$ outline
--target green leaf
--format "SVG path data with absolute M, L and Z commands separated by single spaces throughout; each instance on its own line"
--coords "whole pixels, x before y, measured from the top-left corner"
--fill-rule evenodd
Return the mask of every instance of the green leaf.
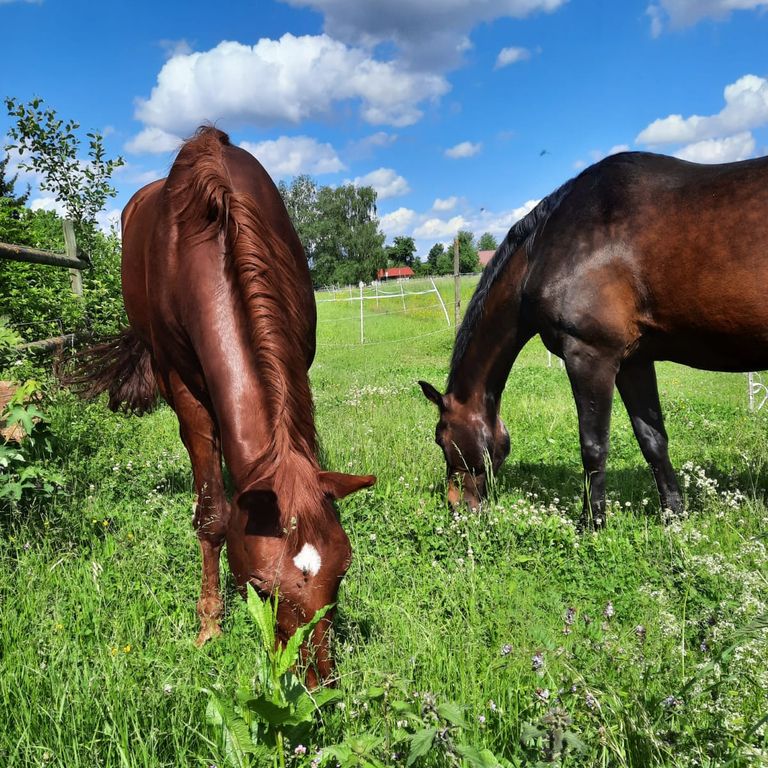
M 444 702 L 437 707 L 437 712 L 440 717 L 454 725 L 464 728 L 468 727 L 464 715 L 464 711 L 462 707 L 452 702 Z
M 302 645 L 318 623 L 328 612 L 334 606 L 330 605 L 326 605 L 315 613 L 310 622 L 298 628 L 288 641 L 281 655 L 275 672 L 279 675 L 283 674 L 298 661 L 300 653 L 300 649 Z
M 270 601 L 261 599 L 256 592 L 252 585 L 248 582 L 247 587 L 247 605 L 249 613 L 255 621 L 260 631 L 264 650 L 269 654 L 271 658 L 275 651 L 275 615 Z
M 252 741 L 250 731 L 244 720 L 236 714 L 232 706 L 219 697 L 214 691 L 206 690 L 210 697 L 206 712 L 206 717 L 210 723 L 223 729 L 225 754 L 229 762 L 240 768 L 246 768 L 247 764 L 245 755 L 255 752 L 255 746 Z
M 410 739 L 411 743 L 409 755 L 405 766 L 410 766 L 419 758 L 427 754 L 431 748 L 438 729 L 433 727 L 416 732 Z
M 583 751 L 587 748 L 582 740 L 574 733 L 570 731 L 566 731 L 563 735 L 563 743 L 570 748 L 577 751 Z
M 487 749 L 478 750 L 477 748 L 469 746 L 459 745 L 456 748 L 457 752 L 465 759 L 471 768 L 500 768 L 499 760 Z
M 528 744 L 546 735 L 546 731 L 528 722 L 524 722 L 521 726 L 521 730 L 520 739 L 523 744 Z
M 274 703 L 263 696 L 257 696 L 249 699 L 243 703 L 243 706 L 256 715 L 263 721 L 273 726 L 281 725 L 290 719 L 293 713 L 290 706 L 282 706 Z
M 323 706 L 331 701 L 343 698 L 342 692 L 335 689 L 322 689 L 312 693 L 306 693 L 297 701 L 295 710 L 297 715 L 303 719 L 309 719 Z

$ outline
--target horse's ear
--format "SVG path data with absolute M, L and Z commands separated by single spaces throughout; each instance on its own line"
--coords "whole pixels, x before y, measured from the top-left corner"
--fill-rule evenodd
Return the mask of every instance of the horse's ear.
M 342 473 L 323 471 L 319 471 L 318 475 L 321 491 L 335 500 L 339 500 L 361 489 L 373 486 L 377 480 L 376 476 L 370 475 L 353 475 Z
M 432 402 L 437 406 L 441 413 L 446 410 L 446 407 L 444 397 L 434 386 L 423 380 L 419 380 L 418 382 L 426 398 Z

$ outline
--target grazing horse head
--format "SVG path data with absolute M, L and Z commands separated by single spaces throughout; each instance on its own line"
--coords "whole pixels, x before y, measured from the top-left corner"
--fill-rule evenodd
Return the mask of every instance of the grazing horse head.
M 460 401 L 452 394 L 442 394 L 432 385 L 424 381 L 418 381 L 425 396 L 439 408 L 439 419 L 435 434 L 435 441 L 442 449 L 446 460 L 448 484 L 448 500 L 454 507 L 465 501 L 472 509 L 476 509 L 487 492 L 489 471 L 495 473 L 509 453 L 510 443 L 508 431 L 498 415 L 498 409 L 491 403 L 474 404 Z
M 336 603 L 340 583 L 351 563 L 351 548 L 349 540 L 340 523 L 333 502 L 375 483 L 375 477 L 318 471 L 317 477 L 323 493 L 317 518 L 322 524 L 313 529 L 293 519 L 290 530 L 283 527 L 275 493 L 267 490 L 252 490 L 240 495 L 233 506 L 227 537 L 227 557 L 236 582 L 242 590 L 250 583 L 262 598 L 278 594 L 278 639 L 284 643 L 291 637 L 298 627 L 310 621 L 319 609 Z M 307 681 L 310 686 L 316 685 L 319 679 L 327 680 L 334 669 L 329 646 L 329 632 L 334 612 L 332 608 L 315 627 L 311 645 L 315 655 L 311 659 L 309 647 L 303 649 L 304 662 L 314 661 L 307 668 Z

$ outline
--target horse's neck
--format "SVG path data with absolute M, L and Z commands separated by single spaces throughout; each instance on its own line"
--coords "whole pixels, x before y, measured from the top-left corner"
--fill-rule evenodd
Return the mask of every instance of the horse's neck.
M 527 266 L 527 260 L 522 252 L 512 257 L 487 290 L 481 313 L 475 319 L 460 357 L 453 360 L 448 390 L 461 402 L 475 402 L 481 407 L 493 406 L 498 409 L 499 402 L 512 366 L 520 351 L 533 334 L 524 321 L 521 311 L 521 285 Z

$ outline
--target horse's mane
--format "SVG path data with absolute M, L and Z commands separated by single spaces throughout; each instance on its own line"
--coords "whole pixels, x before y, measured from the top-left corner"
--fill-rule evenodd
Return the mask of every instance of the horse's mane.
M 251 334 L 252 348 L 264 386 L 271 426 L 268 442 L 256 457 L 246 490 L 272 490 L 277 498 L 283 528 L 292 532 L 299 526 L 315 538 L 322 533 L 324 504 L 318 478 L 317 445 L 312 399 L 306 367 L 306 317 L 302 309 L 301 280 L 297 279 L 294 256 L 287 245 L 261 215 L 258 202 L 249 194 L 233 189 L 225 154 L 230 138 L 214 127 L 203 126 L 182 146 L 173 168 L 183 171 L 180 183 L 169 188 L 172 207 L 181 237 L 193 242 L 219 241 L 222 251 L 234 264 Z
M 504 270 L 513 255 L 521 246 L 525 246 L 529 254 L 537 232 L 545 223 L 571 189 L 575 179 L 571 179 L 541 201 L 526 215 L 512 226 L 494 255 L 483 271 L 477 287 L 471 299 L 457 335 L 452 356 L 447 388 L 448 393 L 453 391 L 454 379 L 459 366 L 464 357 L 484 311 L 486 301 L 493 286 Z

